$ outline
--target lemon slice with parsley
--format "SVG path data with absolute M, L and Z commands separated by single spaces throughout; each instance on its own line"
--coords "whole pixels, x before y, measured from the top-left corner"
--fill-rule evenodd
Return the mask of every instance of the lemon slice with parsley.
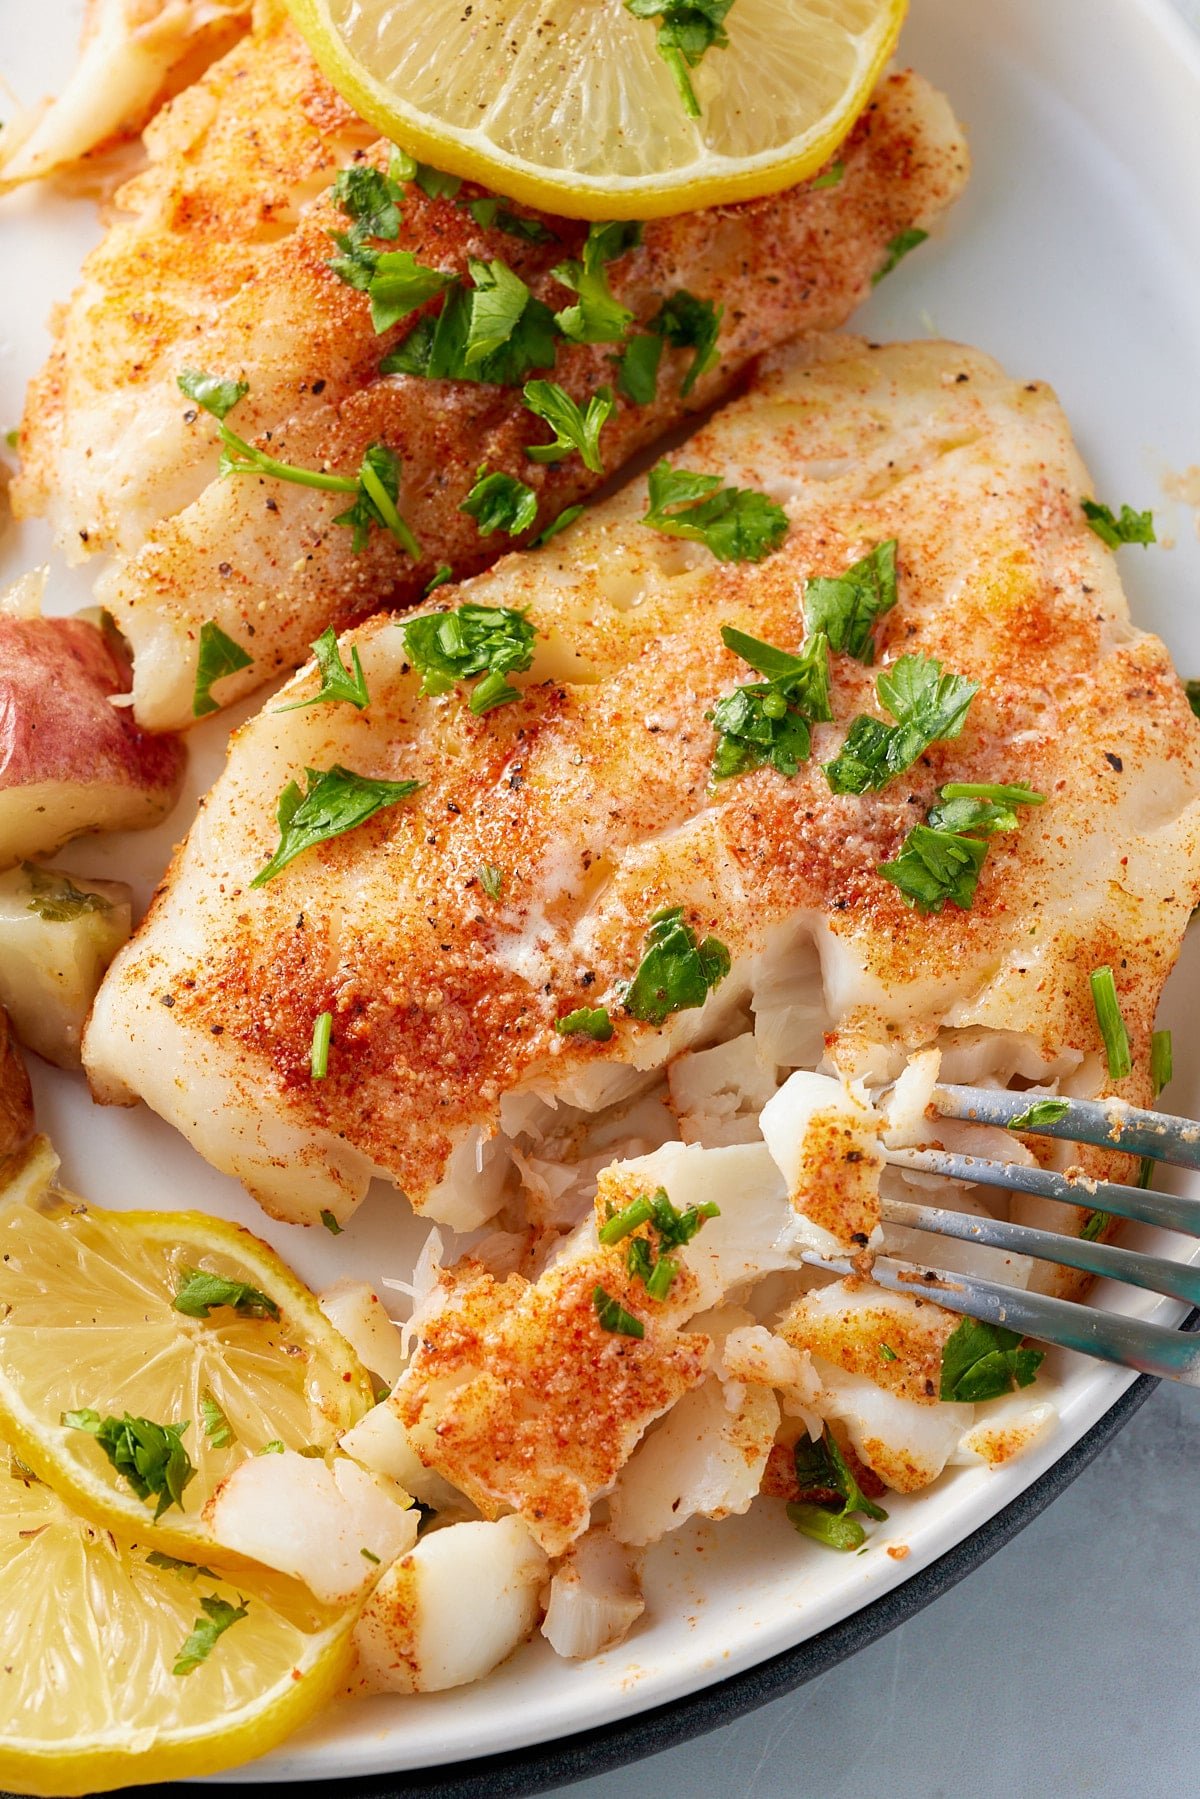
M 328 78 L 360 113 L 416 158 L 548 211 L 583 218 L 653 217 L 774 192 L 814 175 L 841 142 L 862 109 L 897 39 L 907 0 L 565 0 L 287 0 L 291 11 Z
M 41 1138 L 0 1205 L 0 1433 L 29 1467 L 91 1520 L 171 1555 L 236 1566 L 214 1541 L 202 1509 L 216 1487 L 244 1458 L 279 1448 L 324 1452 L 374 1401 L 370 1380 L 351 1348 L 325 1317 L 314 1298 L 264 1242 L 231 1223 L 190 1212 L 110 1212 L 86 1205 L 55 1185 L 57 1158 Z
M 206 1569 L 179 1563 L 143 1544 L 121 1544 L 111 1533 L 81 1518 L 0 1443 L 0 1576 L 5 1598 L 0 1614 L 0 1780 L 7 1790 L 41 1795 L 85 1794 L 133 1782 L 171 1780 L 212 1773 L 268 1751 L 307 1719 L 343 1684 L 351 1655 L 352 1613 L 322 1610 L 297 1583 L 259 1578 L 248 1588 Z

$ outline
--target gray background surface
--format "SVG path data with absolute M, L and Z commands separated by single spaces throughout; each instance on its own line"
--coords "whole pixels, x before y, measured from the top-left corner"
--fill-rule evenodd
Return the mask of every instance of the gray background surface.
M 1125 1430 L 1060 1500 L 975 1574 L 889 1636 L 820 1679 L 725 1728 L 646 1762 L 561 1790 L 573 1799 L 921 1799 L 1075 1799 L 1172 1799 L 1195 1790 L 1200 1762 L 1200 1638 L 1195 1627 L 1200 1585 L 1200 1493 L 1193 1484 L 1200 1445 L 1200 1391 L 1160 1387 Z M 1200 0 L 1174 0 L 1181 13 L 1200 31 Z

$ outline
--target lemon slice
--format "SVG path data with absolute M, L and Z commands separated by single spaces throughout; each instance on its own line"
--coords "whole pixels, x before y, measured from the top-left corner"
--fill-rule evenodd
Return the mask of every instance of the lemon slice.
M 136 1781 L 170 1780 L 214 1772 L 269 1750 L 308 1718 L 343 1684 L 351 1656 L 353 1612 L 334 1615 L 318 1607 L 297 1584 L 258 1580 L 251 1590 L 192 1567 L 156 1567 L 145 1545 L 126 1545 L 77 1516 L 0 1445 L 0 1574 L 5 1600 L 0 1612 L 0 1782 L 11 1791 L 51 1795 L 84 1794 Z M 242 1607 L 188 1672 L 182 1652 L 198 1621 L 219 1625 Z
M 906 10 L 906 0 L 734 0 L 723 20 L 727 44 L 713 43 L 692 67 L 658 53 L 662 17 L 635 17 L 621 0 L 308 0 L 288 0 L 290 10 L 329 79 L 360 113 L 415 157 L 557 214 L 587 218 L 653 217 L 777 191 L 813 175 L 851 129 L 892 50 Z M 700 116 L 690 117 L 679 89 L 690 83 Z
M 326 1449 L 374 1403 L 369 1378 L 344 1338 L 329 1324 L 313 1296 L 260 1239 L 227 1222 L 190 1212 L 110 1212 L 82 1204 L 55 1185 L 57 1158 L 41 1138 L 0 1206 L 0 1432 L 28 1465 L 90 1519 L 176 1556 L 237 1566 L 216 1546 L 202 1512 L 214 1489 L 243 1459 L 275 1446 Z M 182 1487 L 178 1457 L 173 1481 L 143 1493 L 103 1447 L 126 1415 L 158 1427 L 187 1427 L 181 1442 L 194 1472 Z M 207 1275 L 228 1295 L 241 1288 L 240 1305 L 205 1301 Z M 180 1293 L 191 1293 L 192 1316 L 174 1305 Z

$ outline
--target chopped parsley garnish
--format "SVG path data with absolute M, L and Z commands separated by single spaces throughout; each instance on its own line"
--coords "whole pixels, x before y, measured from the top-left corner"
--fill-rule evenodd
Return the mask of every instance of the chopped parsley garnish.
M 1173 1042 L 1171 1030 L 1153 1031 L 1151 1038 L 1150 1069 L 1153 1094 L 1156 1099 L 1170 1082 L 1173 1075 Z
M 648 405 L 656 399 L 658 374 L 663 350 L 663 338 L 649 333 L 642 333 L 631 338 L 617 360 L 618 365 L 617 384 L 619 391 L 637 405 Z
M 663 533 L 703 543 L 721 561 L 757 561 L 776 548 L 788 532 L 787 514 L 765 495 L 754 490 L 723 487 L 719 477 L 673 468 L 665 459 L 648 473 L 649 508 L 641 522 Z
M 220 707 L 210 692 L 215 681 L 253 665 L 253 657 L 214 622 L 210 620 L 201 625 L 192 707 L 193 716 L 199 718 L 218 711 Z
M 247 1283 L 228 1278 L 207 1270 L 186 1268 L 181 1271 L 181 1280 L 173 1301 L 174 1309 L 188 1316 L 205 1320 L 214 1307 L 228 1307 L 245 1317 L 279 1319 L 279 1307 L 267 1294 Z
M 332 1027 L 332 1013 L 324 1010 L 315 1020 L 313 1026 L 310 1053 L 310 1076 L 313 1081 L 327 1078 L 328 1064 Z
M 627 1267 L 633 1277 L 641 1280 L 650 1299 L 665 1300 L 680 1270 L 678 1262 L 664 1251 L 686 1246 L 709 1219 L 720 1215 L 720 1208 L 712 1201 L 680 1212 L 671 1202 L 665 1189 L 660 1188 L 651 1196 L 643 1195 L 609 1218 L 599 1230 L 599 1243 L 610 1247 L 628 1238 Z M 645 1225 L 657 1232 L 657 1246 L 649 1236 L 633 1235 Z
M 766 763 L 789 779 L 811 755 L 811 722 L 831 719 L 828 649 L 824 634 L 817 633 L 799 655 L 780 650 L 729 626 L 721 628 L 724 645 L 765 676 L 766 681 L 739 686 L 718 701 L 709 715 L 718 738 L 713 767 L 714 780 L 731 778 Z
M 248 391 L 244 383 L 231 384 L 193 369 L 185 369 L 177 378 L 180 389 L 217 419 L 221 449 L 219 472 L 221 479 L 234 474 L 256 474 L 327 492 L 349 495 L 353 501 L 347 510 L 336 516 L 334 522 L 353 529 L 353 549 L 356 554 L 364 547 L 372 524 L 385 527 L 408 555 L 415 557 L 420 553 L 416 538 L 396 509 L 401 460 L 381 442 L 367 447 L 357 477 L 343 476 L 286 463 L 250 445 L 223 422 L 226 414 Z M 222 390 L 240 388 L 232 402 Z
M 164 1571 L 177 1572 L 185 1580 L 193 1581 L 198 1578 L 218 1579 L 217 1573 L 205 1565 L 190 1563 L 160 1551 L 155 1550 L 148 1553 L 146 1559 L 148 1565 Z
M 401 221 L 400 202 L 403 197 L 400 185 L 387 173 L 371 165 L 353 164 L 339 172 L 333 184 L 333 198 L 345 214 L 360 227 L 364 235 L 393 240 L 398 236 Z
M 565 1036 L 582 1036 L 598 1042 L 607 1042 L 613 1037 L 613 1027 L 608 1009 L 603 1006 L 593 1008 L 581 1007 L 576 1009 L 557 1020 L 554 1027 L 559 1034 Z
M 367 1547 L 364 1546 L 360 1548 L 360 1555 L 366 1560 L 373 1565 L 380 1565 L 381 1558 Z
M 381 362 L 381 373 L 410 373 L 428 378 L 470 380 L 507 385 L 521 384 L 533 370 L 553 367 L 559 333 L 551 310 L 533 297 L 525 283 L 501 261 L 483 262 L 472 259 L 469 263 L 473 286 L 453 283 L 436 318 L 427 315 L 420 319 L 402 343 Z
M 481 465 L 475 483 L 458 510 L 475 518 L 481 535 L 489 535 L 502 529 L 512 537 L 526 530 L 535 522 L 538 503 L 535 491 L 514 476 L 500 472 L 487 473 L 485 465 Z
M 585 506 L 581 503 L 567 507 L 531 541 L 529 547 L 534 548 L 544 546 L 576 520 L 585 511 Z
M 112 902 L 100 894 L 79 889 L 66 874 L 53 873 L 25 861 L 20 867 L 29 884 L 30 896 L 26 903 L 26 910 L 34 913 L 47 922 L 72 922 L 88 913 L 105 914 L 112 910 Z
M 1195 716 L 1200 717 L 1200 680 L 1190 679 L 1185 682 L 1185 690 L 1189 706 Z
M 504 875 L 502 870 L 494 865 L 483 863 L 478 870 L 478 880 L 486 895 L 493 900 L 498 900 L 502 890 Z
M 155 1521 L 174 1504 L 182 1509 L 183 1494 L 196 1472 L 182 1441 L 189 1423 L 163 1425 L 125 1413 L 124 1418 L 102 1417 L 92 1407 L 64 1412 L 61 1422 L 69 1428 L 84 1431 L 94 1436 L 114 1469 L 125 1478 L 138 1496 L 148 1503 L 155 1499 Z
M 845 163 L 838 159 L 809 183 L 810 191 L 817 191 L 834 187 L 840 185 L 845 176 Z
M 486 196 L 466 202 L 466 210 L 481 229 L 497 229 L 509 235 L 540 244 L 554 241 L 554 234 L 538 219 L 516 214 L 504 206 L 497 196 Z
M 653 915 L 646 936 L 646 950 L 631 981 L 617 983 L 613 991 L 628 1014 L 658 1027 L 674 1013 L 703 1006 L 710 992 L 726 977 L 732 964 L 726 946 L 711 935 L 698 944 L 694 930 L 684 922 L 683 907 L 662 908 Z
M 1113 1215 L 1106 1212 L 1097 1210 L 1092 1212 L 1084 1224 L 1079 1234 L 1081 1241 L 1095 1241 L 1099 1239 L 1112 1221 Z M 1147 1161 L 1152 1171 L 1154 1165 L 1152 1160 L 1146 1158 L 1143 1163 L 1143 1173 Z M 1138 1185 L 1149 1187 L 1149 1181 L 1139 1179 Z
M 319 1212 L 319 1218 L 322 1225 L 332 1235 L 343 1234 L 343 1228 L 332 1211 L 326 1209 Z
M 303 792 L 294 780 L 286 784 L 276 809 L 281 841 L 269 862 L 251 881 L 251 887 L 262 886 L 307 849 L 356 828 L 381 810 L 409 798 L 422 784 L 413 780 L 393 782 L 366 777 L 335 763 L 329 770 L 306 769 L 307 792 Z
M 676 348 L 692 348 L 696 352 L 680 384 L 680 396 L 688 396 L 699 377 L 718 363 L 716 346 L 723 310 L 681 288 L 665 302 L 643 332 L 632 338 L 619 358 L 618 386 L 635 404 L 650 404 L 656 396 L 658 373 L 664 342 Z
M 443 694 L 462 681 L 477 681 L 468 704 L 476 717 L 521 696 L 506 678 L 509 673 L 526 671 L 532 664 L 536 631 L 520 611 L 467 604 L 453 610 L 425 615 L 403 623 L 406 654 L 414 667 L 423 673 L 421 694 Z
M 1007 1128 L 1012 1131 L 1033 1130 L 1061 1121 L 1070 1112 L 1070 1102 L 1064 1099 L 1044 1098 L 1032 1102 L 1027 1108 L 1009 1122 Z
M 897 539 L 884 540 L 840 576 L 811 578 L 806 583 L 804 600 L 805 620 L 810 632 L 824 631 L 834 652 L 845 653 L 866 664 L 872 663 L 875 655 L 873 624 L 895 606 L 897 599 L 896 561 Z
M 885 1521 L 888 1514 L 864 1495 L 827 1425 L 820 1439 L 801 1438 L 795 1445 L 794 1459 L 797 1482 L 801 1493 L 814 1496 L 787 1504 L 787 1516 L 797 1531 L 831 1548 L 846 1551 L 857 1550 L 866 1542 L 866 1533 L 855 1514 L 860 1514 L 874 1521 Z
M 335 630 L 330 626 L 310 647 L 318 667 L 322 683 L 318 691 L 311 696 L 274 709 L 281 713 L 325 703 L 347 703 L 360 710 L 370 703 L 357 645 L 351 648 L 352 668 L 347 668 L 341 659 Z
M 409 250 L 378 252 L 366 290 L 370 303 L 372 324 L 377 334 L 384 333 L 426 301 L 444 291 L 455 279 L 454 275 L 420 264 Z
M 397 181 L 413 182 L 431 199 L 441 198 L 454 199 L 463 184 L 461 178 L 436 169 L 431 165 L 419 162 L 406 152 L 397 148 L 392 151 L 390 170 Z
M 890 725 L 868 715 L 861 715 L 854 721 L 838 756 L 824 767 L 832 792 L 860 794 L 869 789 L 879 789 L 910 767 L 933 742 L 955 739 L 961 732 L 970 704 L 979 690 L 978 683 L 944 670 L 939 660 L 919 655 L 906 655 L 877 677 L 876 688 L 879 699 L 897 722 Z
M 264 1443 L 260 1449 L 255 1452 L 258 1457 L 274 1454 L 285 1454 L 285 1445 L 281 1439 L 273 1439 Z
M 606 1331 L 639 1339 L 644 1338 L 644 1326 L 641 1320 L 623 1307 L 603 1286 L 598 1284 L 593 1291 L 593 1304 L 598 1316 L 601 1327 Z
M 1119 517 L 1106 505 L 1099 504 L 1089 498 L 1084 498 L 1081 503 L 1087 521 L 1092 531 L 1109 547 L 1115 549 L 1126 544 L 1152 545 L 1156 540 L 1152 511 L 1136 512 L 1126 504 L 1122 505 Z
M 921 824 L 909 832 L 896 859 L 878 865 L 877 872 L 901 891 L 907 900 L 923 913 L 940 913 L 948 900 L 963 910 L 970 910 L 988 847 L 986 841 L 955 833 L 935 830 Z
M 940 802 L 929 811 L 926 822 L 910 830 L 896 859 L 878 866 L 877 872 L 900 890 L 923 913 L 939 913 L 948 900 L 963 910 L 971 907 L 991 835 L 1020 828 L 1015 806 L 1043 804 L 1044 796 L 1024 787 L 989 784 L 950 783 L 941 788 Z
M 688 117 L 699 118 L 702 112 L 688 72 L 697 66 L 708 49 L 729 44 L 723 22 L 734 0 L 623 0 L 627 9 L 638 19 L 658 19 L 656 48 L 670 70 Z
M 234 1624 L 248 1615 L 248 1604 L 243 1598 L 237 1607 L 214 1595 L 200 1597 L 199 1604 L 204 1615 L 196 1620 L 191 1631 L 178 1652 L 172 1671 L 175 1676 L 187 1676 L 207 1659 L 221 1636 Z
M 896 1351 L 889 1345 L 885 1343 L 879 1344 L 879 1353 L 882 1359 L 890 1363 L 897 1361 L 899 1359 Z
M 568 260 L 556 265 L 552 272 L 555 279 L 577 295 L 576 303 L 554 314 L 556 323 L 565 338 L 583 344 L 620 341 L 634 320 L 634 313 L 613 296 L 604 265 L 620 257 L 641 242 L 642 226 L 636 221 L 592 223 L 589 229 L 580 260 Z
M 423 590 L 423 597 L 427 597 L 439 587 L 453 581 L 453 571 L 449 565 L 441 564 L 435 571 Z
M 1045 1353 L 1023 1347 L 1020 1334 L 1002 1327 L 965 1317 L 943 1345 L 939 1398 L 944 1401 L 969 1403 L 985 1401 L 1032 1384 Z
M 222 1409 L 211 1393 L 205 1391 L 200 1398 L 199 1405 L 204 1432 L 211 1445 L 215 1448 L 227 1447 L 235 1440 L 232 1428 Z
M 603 473 L 599 444 L 601 430 L 612 412 L 615 402 L 611 389 L 604 385 L 588 398 L 586 410 L 582 410 L 559 384 L 543 380 L 535 380 L 526 384 L 523 391 L 526 408 L 548 423 L 556 435 L 551 443 L 526 446 L 525 455 L 538 463 L 558 462 L 574 451 L 578 451 L 586 467 L 593 473 Z
M 1129 1039 L 1121 1011 L 1112 967 L 1102 966 L 1090 974 L 1090 988 L 1096 1017 L 1105 1050 L 1108 1072 L 1112 1080 L 1119 1080 L 1129 1076 L 1132 1066 Z
M 889 242 L 886 249 L 884 262 L 872 277 L 872 286 L 877 286 L 913 250 L 928 239 L 929 233 L 918 227 L 911 227 L 901 232 Z

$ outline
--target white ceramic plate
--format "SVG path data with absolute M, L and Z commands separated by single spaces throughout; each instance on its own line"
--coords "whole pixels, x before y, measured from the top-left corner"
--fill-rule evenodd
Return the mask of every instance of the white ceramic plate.
M 1163 476 L 1200 462 L 1200 50 L 1162 0 L 915 0 L 901 53 L 946 89 L 970 131 L 975 162 L 972 185 L 944 233 L 883 286 L 856 324 L 877 337 L 948 336 L 997 354 L 1014 373 L 1051 380 L 1063 399 L 1103 499 L 1153 507 L 1169 548 L 1120 552 L 1137 620 L 1165 636 L 1183 672 L 1200 674 L 1200 525 L 1189 508 L 1164 499 Z M 648 1558 L 646 1620 L 625 1647 L 582 1666 L 558 1661 L 540 1638 L 478 1687 L 417 1699 L 376 1700 L 334 1710 L 276 1754 L 227 1778 L 234 1780 L 309 1780 L 422 1768 L 544 1742 L 680 1697 L 803 1641 L 895 1587 L 999 1512 L 1085 1433 L 1131 1383 L 1127 1373 L 1059 1357 L 1061 1428 L 1035 1454 L 1004 1471 L 957 1470 L 916 1499 L 894 1499 L 867 1555 L 840 1558 L 796 1538 L 776 1505 L 758 1505 L 747 1518 L 677 1533 Z M 422 1231 L 391 1192 L 377 1188 L 342 1238 L 272 1224 L 151 1114 L 93 1109 L 80 1082 L 42 1067 L 35 1076 L 41 1123 L 62 1151 L 67 1181 L 103 1205 L 201 1206 L 262 1230 L 314 1285 L 342 1274 L 403 1274 Z M 90 205 L 39 190 L 0 202 L 0 429 L 18 420 L 24 383 L 45 354 L 49 306 L 67 293 L 98 225 Z M 0 0 L 3 75 L 23 99 L 54 88 L 70 61 L 79 7 L 73 0 Z M 73 844 L 64 859 L 78 870 L 135 880 L 144 898 L 220 761 L 225 725 L 220 720 L 194 734 L 190 795 L 159 832 Z M 1186 1028 L 1188 998 L 1200 976 L 1195 944 L 1169 987 L 1162 1023 L 1175 1025 L 1176 1107 L 1200 1112 L 1200 1056 Z M 50 607 L 70 611 L 89 601 L 86 571 L 69 574 L 52 558 L 40 526 L 0 536 L 0 580 L 51 559 Z M 1172 1323 L 1179 1310 L 1103 1289 L 1097 1298 Z M 903 1542 L 910 1554 L 898 1562 L 885 1549 Z

